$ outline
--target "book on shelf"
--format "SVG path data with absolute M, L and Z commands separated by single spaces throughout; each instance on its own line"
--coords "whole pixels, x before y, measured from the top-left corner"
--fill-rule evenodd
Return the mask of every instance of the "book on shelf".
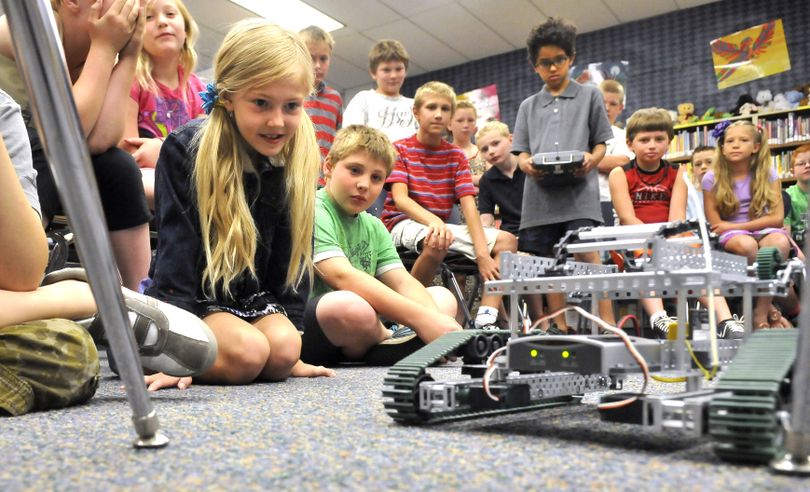
M 803 142 L 810 142 L 810 112 L 807 107 L 767 114 L 759 114 L 748 116 L 761 126 L 770 146 L 796 146 Z M 690 157 L 695 148 L 704 145 L 716 147 L 716 139 L 710 134 L 713 126 L 723 120 L 710 121 L 694 123 L 675 128 L 674 136 L 670 144 L 666 158 L 670 160 L 681 160 Z M 782 168 L 782 162 L 788 162 L 786 172 L 790 173 L 789 156 L 787 161 L 782 158 L 775 162 L 775 168 Z M 745 119 L 746 117 L 736 117 L 732 120 Z

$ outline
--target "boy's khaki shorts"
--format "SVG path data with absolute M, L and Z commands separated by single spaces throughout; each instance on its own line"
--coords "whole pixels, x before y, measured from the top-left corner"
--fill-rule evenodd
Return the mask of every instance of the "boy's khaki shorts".
M 428 233 L 428 227 L 411 219 L 406 219 L 396 224 L 391 231 L 392 238 L 395 246 L 404 248 L 417 253 L 421 252 L 419 247 Z M 450 252 L 462 254 L 475 262 L 475 252 L 471 236 L 466 225 L 446 224 L 455 238 L 449 248 Z M 498 236 L 501 231 L 490 227 L 482 227 L 487 241 L 487 251 L 491 254 Z
M 44 410 L 64 407 L 84 402 L 93 396 L 98 386 L 100 369 L 97 349 L 89 333 L 81 326 L 74 322 L 61 319 L 51 319 L 0 328 L 0 414 L 21 415 L 33 410 Z

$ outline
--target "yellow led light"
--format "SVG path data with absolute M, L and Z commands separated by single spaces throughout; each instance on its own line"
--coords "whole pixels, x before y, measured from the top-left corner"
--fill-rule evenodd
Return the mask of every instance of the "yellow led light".
M 538 351 L 536 349 L 532 349 L 530 352 L 530 354 L 532 358 L 536 358 L 538 355 Z
M 570 354 L 570 352 L 566 350 L 565 349 L 562 353 L 562 357 L 565 359 L 569 358 Z

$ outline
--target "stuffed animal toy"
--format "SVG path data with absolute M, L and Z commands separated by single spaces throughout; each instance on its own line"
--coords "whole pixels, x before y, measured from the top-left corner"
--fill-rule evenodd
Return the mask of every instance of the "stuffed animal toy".
M 741 108 L 747 103 L 756 106 L 756 103 L 754 99 L 750 94 L 745 93 L 740 95 L 735 106 L 731 112 L 734 116 L 742 115 Z
M 698 121 L 710 121 L 715 119 L 716 117 L 716 108 L 714 107 L 710 107 L 701 115 Z
M 774 110 L 773 105 L 773 96 L 770 90 L 761 90 L 757 93 L 756 100 L 759 106 L 759 112 L 770 112 Z
M 790 104 L 792 109 L 798 107 L 804 95 L 803 93 L 797 90 L 790 90 L 785 93 L 785 97 Z
M 751 114 L 759 112 L 759 108 L 756 104 L 750 103 L 744 103 L 739 109 L 739 116 L 747 116 Z
M 678 124 L 684 124 L 693 121 L 694 111 L 694 103 L 682 103 L 678 105 Z
M 798 86 L 795 88 L 803 94 L 803 98 L 799 101 L 800 106 L 807 106 L 810 102 L 810 83 Z
M 779 93 L 774 96 L 773 101 L 773 111 L 781 111 L 793 109 L 791 104 L 786 97 L 785 94 Z

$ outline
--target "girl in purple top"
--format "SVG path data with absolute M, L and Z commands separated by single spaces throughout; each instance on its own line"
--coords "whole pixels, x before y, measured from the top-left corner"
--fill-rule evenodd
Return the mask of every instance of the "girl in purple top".
M 181 0 L 155 0 L 146 8 L 147 21 L 143 42 L 143 49 L 138 61 L 136 76 L 127 105 L 127 125 L 121 146 L 132 154 L 142 171 L 144 187 L 150 208 L 154 210 L 154 170 L 163 140 L 168 134 L 188 121 L 204 114 L 199 93 L 206 88 L 193 72 L 197 57 L 193 45 L 198 32 L 197 25 Z
M 718 125 L 712 132 L 718 142 L 719 152 L 713 171 L 707 172 L 702 181 L 706 217 L 712 227 L 712 231 L 719 235 L 720 243 L 726 251 L 746 257 L 749 264 L 754 263 L 759 247 L 770 246 L 778 248 L 784 258 L 788 257 L 791 247 L 787 234 L 782 228 L 784 213 L 779 180 L 770 165 L 770 150 L 761 129 L 749 121 L 737 121 L 731 124 L 725 122 Z M 772 297 L 759 296 L 754 311 L 753 327 L 757 328 L 768 327 L 768 313 L 771 308 Z

